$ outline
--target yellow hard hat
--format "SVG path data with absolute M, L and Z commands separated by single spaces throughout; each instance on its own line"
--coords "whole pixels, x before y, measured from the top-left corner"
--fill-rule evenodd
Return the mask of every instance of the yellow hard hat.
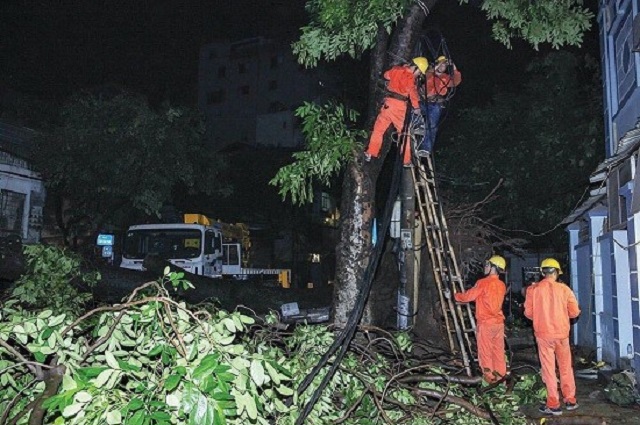
M 423 75 L 425 73 L 428 67 L 428 60 L 424 57 L 414 57 L 412 61 L 419 69 Z
M 436 63 L 438 64 L 442 62 L 447 62 L 448 60 L 449 59 L 445 56 L 440 56 L 436 59 Z
M 542 269 L 547 268 L 553 268 L 557 269 L 559 275 L 563 273 L 561 269 L 560 265 L 558 261 L 552 258 L 547 258 L 542 261 L 540 266 Z
M 506 261 L 503 257 L 498 255 L 495 255 L 490 258 L 487 261 L 502 271 L 506 270 Z

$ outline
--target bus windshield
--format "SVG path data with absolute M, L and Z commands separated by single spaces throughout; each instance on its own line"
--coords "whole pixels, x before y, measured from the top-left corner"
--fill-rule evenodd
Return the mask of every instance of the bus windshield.
M 143 259 L 150 254 L 159 256 L 165 259 L 196 258 L 199 257 L 202 251 L 202 232 L 197 229 L 140 229 L 128 231 L 124 242 L 123 257 L 130 259 Z

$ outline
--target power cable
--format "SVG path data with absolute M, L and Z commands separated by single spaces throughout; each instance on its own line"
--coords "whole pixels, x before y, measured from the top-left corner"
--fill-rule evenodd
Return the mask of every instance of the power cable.
M 297 388 L 298 396 L 304 392 L 319 373 L 328 363 L 330 358 L 337 352 L 333 363 L 303 409 L 295 424 L 302 425 L 310 413 L 340 365 L 354 336 L 363 313 L 366 302 L 372 286 L 373 280 L 383 249 L 384 243 L 379 243 L 374 247 L 371 257 L 371 261 L 365 270 L 363 278 L 364 282 L 357 295 L 356 302 L 343 331 L 338 335 L 332 344 L 309 374 L 305 378 Z M 399 192 L 402 169 L 402 160 L 404 148 L 404 142 L 399 150 L 400 154 L 396 159 L 388 198 L 385 207 L 380 235 L 386 235 L 390 224 L 394 203 Z

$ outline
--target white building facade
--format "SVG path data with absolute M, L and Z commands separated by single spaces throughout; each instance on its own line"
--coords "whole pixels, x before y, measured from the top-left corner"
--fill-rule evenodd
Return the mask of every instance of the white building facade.
M 615 368 L 632 368 L 640 378 L 640 301 L 638 272 L 640 236 L 640 177 L 637 172 L 640 149 L 640 57 L 638 50 L 640 43 L 640 0 L 601 0 L 598 14 L 603 80 L 606 158 L 590 177 L 590 197 L 565 219 L 569 236 L 569 245 L 571 282 L 583 312 L 573 328 L 573 342 L 592 349 L 598 361 L 603 360 Z
M 31 152 L 34 132 L 28 129 L 11 125 L 4 123 L 0 123 L 0 236 L 19 235 L 24 243 L 39 243 L 43 222 L 43 211 L 45 199 L 45 190 L 43 182 L 39 174 L 32 169 L 28 159 Z

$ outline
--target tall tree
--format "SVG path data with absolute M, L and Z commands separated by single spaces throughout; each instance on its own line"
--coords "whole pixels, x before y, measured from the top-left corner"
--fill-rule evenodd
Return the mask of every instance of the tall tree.
M 158 214 L 163 204 L 171 199 L 172 191 L 178 188 L 192 193 L 211 193 L 225 190 L 216 177 L 223 168 L 223 163 L 212 155 L 203 142 L 203 128 L 199 115 L 194 111 L 165 105 L 159 110 L 151 109 L 145 99 L 138 95 L 117 92 L 110 95 L 85 93 L 72 97 L 61 110 L 59 123 L 55 128 L 41 136 L 35 158 L 37 167 L 42 171 L 53 203 L 56 222 L 68 244 L 75 235 L 97 230 L 103 223 L 127 225 L 127 220 L 140 216 Z
M 438 157 L 439 171 L 447 177 L 452 196 L 457 202 L 472 203 L 481 201 L 489 189 L 499 184 L 497 203 L 486 210 L 506 229 L 516 230 L 510 234 L 529 237 L 543 233 L 547 236 L 537 243 L 549 244 L 548 230 L 556 228 L 560 234 L 565 232 L 558 226 L 584 193 L 584 181 L 604 156 L 601 141 L 602 133 L 602 101 L 598 64 L 590 56 L 561 51 L 551 53 L 535 59 L 528 67 L 524 77 L 524 84 L 516 88 L 506 87 L 495 93 L 491 101 L 480 106 L 458 110 L 447 127 L 453 131 L 441 133 L 442 143 L 447 148 L 441 150 Z M 559 241 L 564 238 L 552 238 Z
M 391 65 L 409 61 L 424 22 L 438 0 L 309 0 L 306 5 L 311 18 L 309 25 L 303 27 L 300 39 L 294 46 L 294 52 L 298 55 L 300 62 L 308 66 L 315 66 L 320 60 L 332 60 L 344 54 L 356 57 L 371 48 L 368 119 L 369 125 L 375 116 L 375 105 L 379 104 L 382 94 L 375 89 L 383 71 Z M 334 322 L 344 325 L 355 303 L 359 288 L 363 283 L 363 275 L 370 260 L 372 220 L 375 216 L 376 182 L 381 170 L 380 162 L 363 168 L 357 160 L 360 153 L 357 142 L 366 142 L 353 134 L 349 141 L 352 151 L 343 183 L 341 240 L 337 249 L 336 285 L 334 299 Z M 518 0 L 485 0 L 478 4 L 493 22 L 494 37 L 508 46 L 513 38 L 522 37 L 537 48 L 541 43 L 549 43 L 556 47 L 568 44 L 580 45 L 584 31 L 589 27 L 593 14 L 583 7 L 583 0 L 541 0 L 533 2 Z M 294 166 L 284 170 L 281 176 L 282 192 L 286 194 L 299 189 L 287 182 L 287 176 L 292 177 L 291 182 L 314 178 L 318 174 L 325 173 L 328 166 L 318 161 L 319 167 L 298 168 Z M 320 146 L 312 155 L 325 156 Z M 389 147 L 382 154 L 382 159 L 388 153 Z

